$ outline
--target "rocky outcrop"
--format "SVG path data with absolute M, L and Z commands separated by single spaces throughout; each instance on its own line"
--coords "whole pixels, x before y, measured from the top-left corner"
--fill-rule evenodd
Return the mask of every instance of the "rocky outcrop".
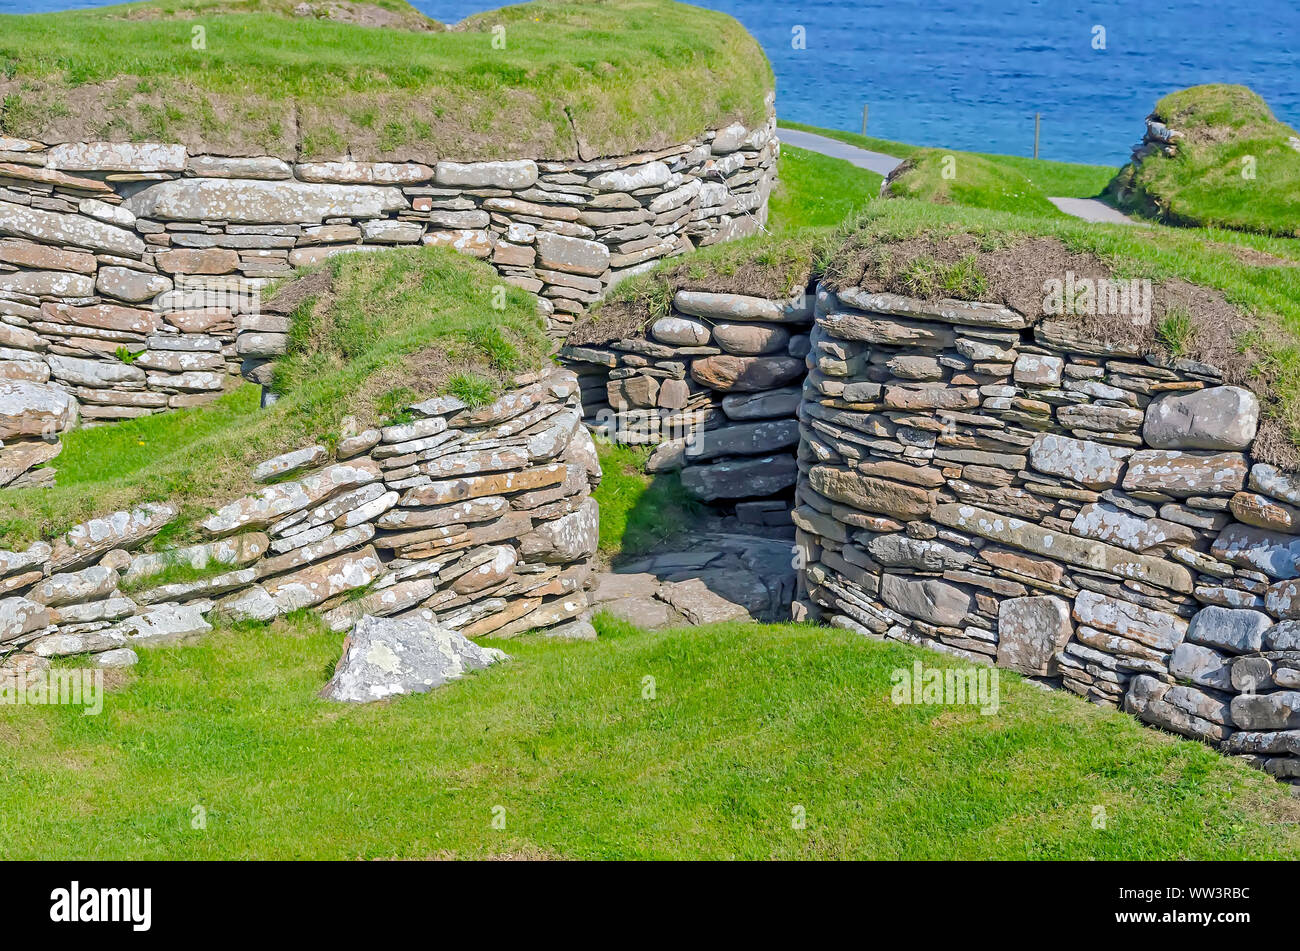
M 799 438 L 797 414 L 812 317 L 811 295 L 780 301 L 734 294 L 678 291 L 670 314 L 653 322 L 644 336 L 610 341 L 600 345 L 574 345 L 563 348 L 561 358 L 579 374 L 589 426 L 616 443 L 656 446 L 647 466 L 652 473 L 679 471 L 683 485 L 697 498 L 730 508 L 740 522 L 750 525 L 789 525 L 788 504 L 775 510 L 767 499 L 788 498 L 796 479 L 795 451 Z
M 796 612 L 875 637 L 904 640 L 1049 679 L 1094 702 L 1121 707 L 1145 721 L 1244 756 L 1282 779 L 1300 776 L 1294 733 L 1300 723 L 1300 534 L 1300 479 L 1250 457 L 1260 418 L 1259 399 L 1203 364 L 1125 356 L 1071 328 L 989 304 L 914 301 L 848 289 L 819 293 L 803 390 L 794 517 L 803 588 Z
M 567 624 L 589 612 L 585 588 L 597 542 L 598 516 L 590 492 L 601 476 L 590 434 L 581 425 L 577 376 L 554 368 L 516 381 L 517 386 L 489 405 L 471 408 L 451 396 L 425 401 L 409 409 L 413 421 L 362 432 L 344 432 L 332 455 L 323 445 L 299 448 L 257 465 L 254 475 L 271 485 L 221 506 L 198 526 L 204 540 L 177 548 L 158 548 L 152 541 L 179 513 L 173 505 L 154 504 L 92 520 L 21 552 L 0 552 L 0 665 L 38 667 L 53 657 L 84 654 L 91 663 L 129 664 L 135 646 L 186 642 L 205 633 L 216 619 L 267 621 L 303 608 L 318 611 L 331 629 L 347 631 L 366 615 L 372 618 L 331 688 L 340 700 L 373 695 L 384 663 L 365 659 L 382 644 L 397 654 L 399 642 L 416 651 L 392 669 L 380 692 L 409 692 L 450 675 L 451 666 L 429 674 L 425 661 L 442 657 L 453 667 L 467 656 L 462 637 L 508 636 Z M 411 617 L 422 630 L 435 623 L 437 638 L 372 623 L 386 617 Z

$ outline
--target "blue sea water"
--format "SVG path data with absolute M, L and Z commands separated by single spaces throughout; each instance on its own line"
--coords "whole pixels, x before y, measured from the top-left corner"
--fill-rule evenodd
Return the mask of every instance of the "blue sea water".
M 1300 100 L 1295 43 L 1300 37 L 1300 5 L 1294 0 L 1255 0 L 1248 4 L 1208 0 L 766 0 L 695 0 L 736 17 L 760 40 L 777 75 L 778 111 L 782 118 L 859 132 L 864 103 L 869 105 L 869 134 L 888 139 L 973 151 L 1032 154 L 1034 113 L 1042 113 L 1040 153 L 1045 158 L 1116 165 L 1142 134 L 1142 121 L 1157 99 L 1175 89 L 1206 82 L 1243 83 L 1260 93 L 1283 121 L 1300 126 Z M 451 23 L 491 5 L 480 0 L 415 0 L 416 7 L 436 19 Z M 0 13 L 36 12 L 106 4 L 91 0 L 0 0 Z M 1104 29 L 1104 49 L 1095 48 L 1099 28 Z

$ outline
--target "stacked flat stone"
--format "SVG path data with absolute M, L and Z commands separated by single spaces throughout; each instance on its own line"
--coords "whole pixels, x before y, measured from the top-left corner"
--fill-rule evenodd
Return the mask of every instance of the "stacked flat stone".
M 125 666 L 135 662 L 134 647 L 188 641 L 210 629 L 213 617 L 267 621 L 301 608 L 315 609 L 333 630 L 347 630 L 361 618 L 416 614 L 469 637 L 514 635 L 543 628 L 556 635 L 592 637 L 585 588 L 597 543 L 598 513 L 590 492 L 601 476 L 594 443 L 582 424 L 577 378 L 559 368 L 526 379 L 491 405 L 471 409 L 453 397 L 434 398 L 410 407 L 410 421 L 374 430 L 344 433 L 332 453 L 323 445 L 308 446 L 266 461 L 252 473 L 266 488 L 223 506 L 200 524 L 205 541 L 169 550 L 141 551 L 179 512 L 176 505 L 156 504 L 91 520 L 52 542 L 37 542 L 25 551 L 0 553 L 0 666 L 29 668 L 47 665 L 51 657 L 82 655 L 94 666 Z M 198 570 L 195 579 L 166 584 L 166 570 L 180 564 Z
M 1202 363 L 1144 359 L 1135 345 L 1087 338 L 1069 321 L 1031 318 L 997 304 L 921 301 L 855 289 L 819 292 L 800 417 L 799 475 L 794 516 L 804 587 L 796 611 L 863 634 L 912 642 L 1051 680 L 1097 703 L 1123 707 L 1145 721 L 1245 756 L 1281 779 L 1300 778 L 1300 477 L 1250 459 L 1259 417 L 1259 400 Z
M 259 309 L 259 293 L 268 282 L 334 255 L 416 244 L 448 246 L 491 262 L 507 281 L 539 295 L 557 336 L 608 286 L 666 256 L 756 232 L 765 219 L 779 145 L 772 118 L 756 130 L 733 124 L 669 149 L 586 162 L 307 162 L 291 163 L 272 156 L 237 158 L 189 154 L 183 145 L 97 142 L 52 145 L 0 136 L 0 402 L 30 401 L 38 414 L 69 393 L 86 423 L 116 421 L 215 399 L 234 373 L 266 384 L 272 359 L 287 349 L 288 316 Z M 58 451 L 55 439 L 47 437 L 45 448 L 0 453 L 0 486 Z
M 1152 155 L 1159 154 L 1169 157 L 1177 156 L 1178 142 L 1184 137 L 1181 132 L 1171 129 L 1163 122 L 1159 116 L 1154 113 L 1145 118 L 1146 129 L 1142 141 L 1132 148 L 1132 162 L 1139 164 Z
M 677 291 L 670 314 L 653 322 L 645 336 L 612 341 L 602 346 L 569 346 L 560 355 L 579 373 L 589 425 L 615 442 L 657 446 L 647 463 L 650 472 L 680 471 L 683 485 L 699 500 L 733 505 L 742 523 L 789 526 L 789 503 L 773 500 L 788 493 L 796 481 L 795 448 L 799 439 L 797 413 L 812 314 L 811 294 L 785 300 L 698 291 Z

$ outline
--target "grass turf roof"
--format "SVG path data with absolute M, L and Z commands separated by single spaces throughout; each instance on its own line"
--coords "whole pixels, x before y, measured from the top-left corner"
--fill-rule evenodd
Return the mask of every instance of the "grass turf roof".
M 1061 216 L 1037 216 L 904 199 L 870 202 L 855 218 L 834 229 L 805 229 L 708 248 L 624 282 L 574 327 L 571 343 L 595 343 L 639 332 L 668 309 L 678 289 L 709 290 L 774 297 L 792 293 L 821 277 L 834 286 L 866 285 L 920 297 L 965 296 L 1004 301 L 1028 313 L 1041 313 L 1042 280 L 1073 268 L 1076 274 L 1152 279 L 1156 295 L 1152 324 L 1141 328 L 1124 319 L 1091 328 L 1110 337 L 1122 335 L 1153 352 L 1206 360 L 1261 396 L 1265 417 L 1254 451 L 1261 460 L 1295 469 L 1300 463 L 1300 242 L 1211 229 L 1146 229 L 1089 223 Z
M 84 519 L 150 501 L 172 501 L 182 505 L 182 517 L 156 544 L 169 545 L 186 538 L 198 516 L 226 500 L 254 490 L 249 468 L 272 455 L 319 441 L 332 445 L 344 416 L 354 415 L 362 426 L 392 418 L 413 401 L 449 391 L 471 403 L 492 399 L 510 375 L 542 366 L 550 346 L 533 297 L 516 288 L 508 288 L 503 310 L 493 307 L 493 288 L 502 284 L 492 267 L 447 249 L 423 247 L 335 257 L 324 266 L 332 277 L 329 288 L 304 300 L 294 314 L 289 353 L 277 366 L 276 381 L 284 395 L 267 410 L 259 410 L 259 387 L 245 383 L 206 406 L 65 433 L 55 487 L 0 491 L 0 548 L 11 549 L 33 539 L 54 536 Z
M 0 133 L 43 141 L 140 140 L 179 142 L 200 153 L 370 160 L 587 158 L 669 146 L 736 119 L 752 126 L 765 118 L 765 97 L 774 84 L 769 64 L 757 42 L 730 16 L 664 0 L 543 0 L 477 15 L 445 32 L 381 29 L 329 19 L 285 16 L 280 0 L 212 3 L 208 0 L 163 0 L 153 3 L 25 16 L 0 16 Z M 505 49 L 494 48 L 494 26 L 504 26 Z M 201 50 L 191 43 L 197 26 L 205 29 Z M 381 9 L 395 11 L 406 5 L 384 0 Z
M 1214 84 L 1193 87 L 1167 95 L 1156 104 L 1155 115 L 1173 130 L 1183 134 L 1173 157 L 1157 151 L 1138 164 L 1125 166 L 1110 187 L 1121 204 L 1137 212 L 1172 224 L 1221 227 L 1281 236 L 1300 236 L 1300 133 L 1277 120 L 1263 99 L 1245 86 Z

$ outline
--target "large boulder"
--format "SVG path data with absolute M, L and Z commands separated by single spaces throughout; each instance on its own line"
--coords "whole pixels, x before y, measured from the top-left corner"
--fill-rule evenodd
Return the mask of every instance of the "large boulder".
M 387 619 L 364 614 L 345 641 L 334 675 L 319 695 L 326 699 L 350 702 L 367 702 L 405 694 L 426 692 L 460 678 L 468 671 L 483 669 L 508 657 L 502 651 L 477 645 L 456 631 L 439 626 L 420 615 Z
M 1158 449 L 1240 450 L 1248 448 L 1255 437 L 1259 419 L 1260 404 L 1257 398 L 1251 391 L 1235 386 L 1220 386 L 1187 393 L 1175 393 L 1164 396 L 1150 404 L 1146 411 L 1142 436 L 1148 445 Z

